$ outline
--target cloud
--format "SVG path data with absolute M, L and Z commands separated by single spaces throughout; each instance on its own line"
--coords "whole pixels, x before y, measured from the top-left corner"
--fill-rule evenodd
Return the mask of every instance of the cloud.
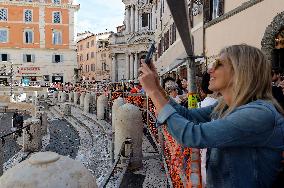
M 116 27 L 123 24 L 124 14 L 124 5 L 121 0 L 109 0 L 105 1 L 99 0 L 76 0 L 78 1 L 76 2 L 80 4 L 80 9 L 77 13 L 77 17 L 76 24 L 77 32 L 81 32 L 89 30 L 90 31 L 96 33 L 108 31 L 112 31 L 116 32 Z

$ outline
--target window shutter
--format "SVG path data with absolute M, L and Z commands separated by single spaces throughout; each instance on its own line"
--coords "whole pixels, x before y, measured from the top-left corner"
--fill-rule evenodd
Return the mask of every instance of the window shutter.
M 218 9 L 219 7 L 218 12 L 218 16 L 220 16 L 224 14 L 224 0 L 219 0 L 219 4 Z
M 52 63 L 55 63 L 55 55 L 52 55 Z
M 32 63 L 35 63 L 35 55 L 32 55 Z
M 10 56 L 11 55 L 7 54 L 7 61 L 10 61 Z
M 2 54 L 0 52 L 0 60 L 2 63 Z
M 210 8 L 211 10 L 210 4 L 211 0 L 204 0 L 203 12 L 204 14 L 204 21 L 205 23 L 210 21 L 211 19 L 211 13 Z
M 23 54 L 23 62 L 26 63 L 27 61 L 26 54 Z
M 63 55 L 60 55 L 60 62 L 64 63 L 63 62 Z

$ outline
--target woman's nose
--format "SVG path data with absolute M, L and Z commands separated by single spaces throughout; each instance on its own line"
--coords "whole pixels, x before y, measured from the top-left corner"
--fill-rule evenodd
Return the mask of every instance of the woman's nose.
M 211 68 L 208 67 L 207 73 L 210 74 L 212 74 L 214 71 L 215 70 L 214 67 L 209 67 Z

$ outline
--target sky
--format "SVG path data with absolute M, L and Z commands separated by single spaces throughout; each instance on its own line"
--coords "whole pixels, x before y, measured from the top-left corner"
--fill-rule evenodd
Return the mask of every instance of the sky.
M 121 0 L 76 0 L 75 2 L 76 4 L 80 4 L 80 8 L 78 12 L 76 13 L 75 24 L 75 32 L 80 33 L 80 32 L 89 31 L 93 33 L 99 33 L 103 32 L 110 31 L 116 32 L 116 27 L 122 25 L 123 25 L 124 15 L 124 5 Z

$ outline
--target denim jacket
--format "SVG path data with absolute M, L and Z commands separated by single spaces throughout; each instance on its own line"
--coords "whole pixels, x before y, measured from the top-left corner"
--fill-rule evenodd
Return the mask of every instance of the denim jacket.
M 167 128 L 170 134 L 181 144 L 186 147 L 199 148 L 209 148 L 207 164 L 207 188 L 255 188 L 270 187 L 275 179 L 281 166 L 282 152 L 284 149 L 284 119 L 282 115 L 278 113 L 274 106 L 269 102 L 262 100 L 257 100 L 241 106 L 237 108 L 227 116 L 221 119 L 211 120 L 211 114 L 215 105 L 197 109 L 187 109 L 171 100 L 163 107 L 157 118 L 157 124 L 167 123 Z

